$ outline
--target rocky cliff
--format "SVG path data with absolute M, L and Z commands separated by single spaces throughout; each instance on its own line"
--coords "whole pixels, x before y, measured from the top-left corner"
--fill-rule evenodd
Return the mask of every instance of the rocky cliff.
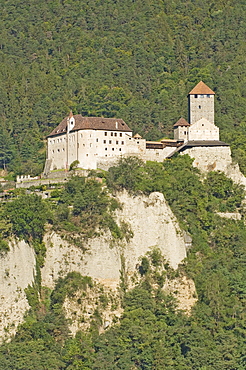
M 153 247 L 158 247 L 173 268 L 177 268 L 179 263 L 186 257 L 186 247 L 184 235 L 178 224 L 176 219 L 161 193 L 153 193 L 149 196 L 129 196 L 126 191 L 117 196 L 122 205 L 122 209 L 117 212 L 118 221 L 127 222 L 134 236 L 128 241 L 114 242 L 109 232 L 93 239 L 81 248 L 71 245 L 59 235 L 53 232 L 47 232 L 44 239 L 47 249 L 45 263 L 41 271 L 42 275 L 42 285 L 50 288 L 54 288 L 56 280 L 60 277 L 66 276 L 68 272 L 75 271 L 91 277 L 97 283 L 102 285 L 107 289 L 115 291 L 119 284 L 122 273 L 129 278 L 133 275 L 139 262 L 139 258 Z M 0 337 L 8 337 L 16 332 L 16 328 L 23 319 L 25 312 L 29 308 L 25 293 L 25 287 L 34 283 L 35 269 L 35 257 L 33 249 L 22 241 L 11 243 L 9 253 L 2 257 L 0 275 L 1 282 Z M 66 309 L 69 316 L 69 306 L 66 302 Z

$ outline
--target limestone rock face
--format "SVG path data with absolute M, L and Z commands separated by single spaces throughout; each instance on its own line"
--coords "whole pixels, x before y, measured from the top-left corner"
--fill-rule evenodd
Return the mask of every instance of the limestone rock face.
M 179 263 L 186 257 L 186 249 L 184 236 L 178 224 L 176 219 L 161 193 L 152 193 L 149 197 L 145 196 L 140 196 L 132 197 L 126 192 L 118 194 L 117 198 L 122 204 L 122 210 L 119 210 L 117 214 L 118 222 L 123 221 L 128 223 L 133 233 L 133 238 L 128 242 L 113 242 L 110 234 L 105 234 L 100 237 L 92 239 L 85 245 L 86 253 L 79 247 L 72 246 L 57 234 L 53 233 L 45 236 L 45 240 L 47 247 L 47 252 L 45 264 L 42 270 L 42 285 L 53 288 L 57 279 L 61 276 L 66 276 L 67 272 L 75 271 L 79 272 L 83 275 L 87 275 L 98 281 L 109 288 L 115 289 L 119 285 L 121 272 L 124 267 L 127 277 L 133 274 L 141 256 L 154 247 L 158 247 L 169 262 L 172 268 L 177 268 Z M 122 258 L 123 258 L 125 266 L 122 265 Z
M 188 154 L 192 158 L 194 158 L 194 162 L 193 165 L 199 169 L 203 173 L 211 171 L 219 171 L 224 172 L 227 177 L 232 179 L 235 183 L 240 184 L 246 186 L 246 179 L 240 171 L 238 164 L 232 162 L 231 151 L 229 146 L 225 146 L 223 147 L 195 147 L 187 149 L 181 153 L 184 154 Z
M 131 277 L 135 271 L 140 258 L 153 247 L 158 247 L 173 268 L 177 268 L 179 263 L 186 257 L 186 251 L 185 236 L 179 227 L 176 219 L 161 193 L 153 193 L 149 196 L 130 196 L 126 191 L 116 195 L 122 205 L 122 209 L 117 211 L 118 222 L 126 222 L 133 233 L 133 237 L 128 241 L 114 241 L 110 233 L 105 233 L 99 237 L 90 240 L 80 248 L 70 244 L 56 233 L 50 232 L 45 235 L 44 240 L 47 250 L 44 266 L 41 271 L 42 277 L 42 285 L 53 289 L 58 278 L 66 276 L 69 272 L 76 271 L 85 276 L 90 276 L 96 284 L 100 284 L 105 287 L 107 294 L 113 297 L 116 293 L 122 276 Z M 17 327 L 23 320 L 24 314 L 29 308 L 24 289 L 33 284 L 35 275 L 35 254 L 33 248 L 23 241 L 16 242 L 12 241 L 10 245 L 10 251 L 0 258 L 0 339 L 9 338 L 15 334 Z M 114 315 L 119 316 L 118 308 L 110 309 L 110 315 L 105 310 L 104 325 L 111 322 Z M 65 301 L 65 306 L 68 318 L 74 312 L 73 303 Z M 92 309 L 94 303 L 90 295 Z M 76 326 L 70 330 L 76 332 Z
M 25 312 L 30 308 L 26 298 L 25 290 L 28 286 L 33 284 L 35 273 L 35 257 L 33 248 L 23 241 L 16 242 L 12 241 L 10 244 L 10 251 L 5 255 L 1 256 L 0 261 L 0 336 L 1 340 L 8 338 L 16 333 L 17 326 L 22 322 Z

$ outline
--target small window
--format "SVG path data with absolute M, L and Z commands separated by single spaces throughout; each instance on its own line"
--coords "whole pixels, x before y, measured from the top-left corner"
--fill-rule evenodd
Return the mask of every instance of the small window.
M 122 133 L 120 133 L 119 136 L 122 137 Z
M 107 148 L 105 148 L 105 151 L 107 151 Z
M 96 138 L 96 142 L 98 142 L 98 138 Z
M 139 141 L 137 141 L 137 144 L 139 144 Z
M 52 150 L 52 153 L 54 153 L 54 150 Z
M 201 105 L 199 105 L 199 109 L 201 109 Z
M 204 124 L 201 125 L 204 126 Z
M 116 141 L 116 144 L 118 144 L 118 141 Z
M 109 144 L 112 144 L 112 142 L 113 141 L 109 140 Z
M 202 94 L 201 93 L 200 98 L 204 98 L 204 95 Z
M 117 133 L 114 133 L 115 138 L 117 135 Z
M 60 149 L 57 149 L 57 152 L 60 152 Z
M 104 135 L 107 136 L 107 132 L 105 132 Z
M 92 147 L 92 143 L 90 143 L 90 147 Z
M 186 135 L 186 131 L 184 131 L 184 135 Z
M 121 148 L 119 148 L 119 151 L 121 151 Z
M 114 151 L 114 148 L 112 148 L 112 151 Z
M 111 132 L 111 136 L 113 136 L 113 132 Z
M 198 95 L 196 93 L 194 97 L 197 98 L 198 98 Z
M 106 144 L 106 140 L 103 140 L 103 143 Z
M 124 145 L 124 141 L 122 141 L 121 144 Z
M 210 98 L 210 94 L 207 94 L 206 97 L 209 98 Z

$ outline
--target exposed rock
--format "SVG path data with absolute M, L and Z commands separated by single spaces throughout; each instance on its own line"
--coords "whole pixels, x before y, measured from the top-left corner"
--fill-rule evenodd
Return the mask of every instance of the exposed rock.
M 134 272 L 140 256 L 146 255 L 144 254 L 153 247 L 158 247 L 173 268 L 177 268 L 179 263 L 186 257 L 186 246 L 184 235 L 179 226 L 176 219 L 164 198 L 163 194 L 159 193 L 152 193 L 149 197 L 145 196 L 140 196 L 132 197 L 126 192 L 118 194 L 118 198 L 123 206 L 117 213 L 118 222 L 123 221 L 128 223 L 133 233 L 133 236 L 128 243 L 114 242 L 110 234 L 108 233 L 96 238 L 89 240 L 86 246 L 86 253 L 78 247 L 72 246 L 65 240 L 55 233 L 45 235 L 45 242 L 47 246 L 47 254 L 45 264 L 42 270 L 42 284 L 53 289 L 56 280 L 60 277 L 64 277 L 68 272 L 75 271 L 82 273 L 80 274 L 90 276 L 106 286 L 115 290 L 120 281 L 120 273 L 122 269 L 122 255 L 124 258 L 126 275 L 131 276 Z
M 1 256 L 0 261 L 0 338 L 1 340 L 9 338 L 16 333 L 17 326 L 22 322 L 25 312 L 30 308 L 26 298 L 25 289 L 34 282 L 35 266 L 36 265 L 34 251 L 28 244 L 23 241 L 16 242 L 13 240 L 10 244 L 10 251 L 5 255 Z
M 194 159 L 193 165 L 199 169 L 202 173 L 206 173 L 210 171 L 219 171 L 224 172 L 226 176 L 234 181 L 235 183 L 243 185 L 246 187 L 246 179 L 240 171 L 238 164 L 237 164 L 232 161 L 230 146 L 218 147 L 208 147 L 202 146 L 204 147 L 195 147 L 187 149 L 180 154 L 187 154 Z
M 184 311 L 188 316 L 191 312 L 192 307 L 194 306 L 197 301 L 198 300 L 196 291 L 194 281 L 190 279 L 185 276 L 181 276 L 183 277 L 179 277 L 172 280 L 168 280 L 166 281 L 165 290 L 172 294 L 176 297 L 178 306 L 177 308 L 180 310 Z

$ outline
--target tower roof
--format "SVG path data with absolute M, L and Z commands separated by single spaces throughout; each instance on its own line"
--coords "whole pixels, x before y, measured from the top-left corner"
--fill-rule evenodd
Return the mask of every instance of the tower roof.
M 215 95 L 215 92 L 210 89 L 203 81 L 200 81 L 189 93 L 188 95 L 194 95 L 199 94 L 204 95 L 202 94 L 207 95 Z
M 182 116 L 173 126 L 173 127 L 184 126 L 190 126 L 190 125 Z

